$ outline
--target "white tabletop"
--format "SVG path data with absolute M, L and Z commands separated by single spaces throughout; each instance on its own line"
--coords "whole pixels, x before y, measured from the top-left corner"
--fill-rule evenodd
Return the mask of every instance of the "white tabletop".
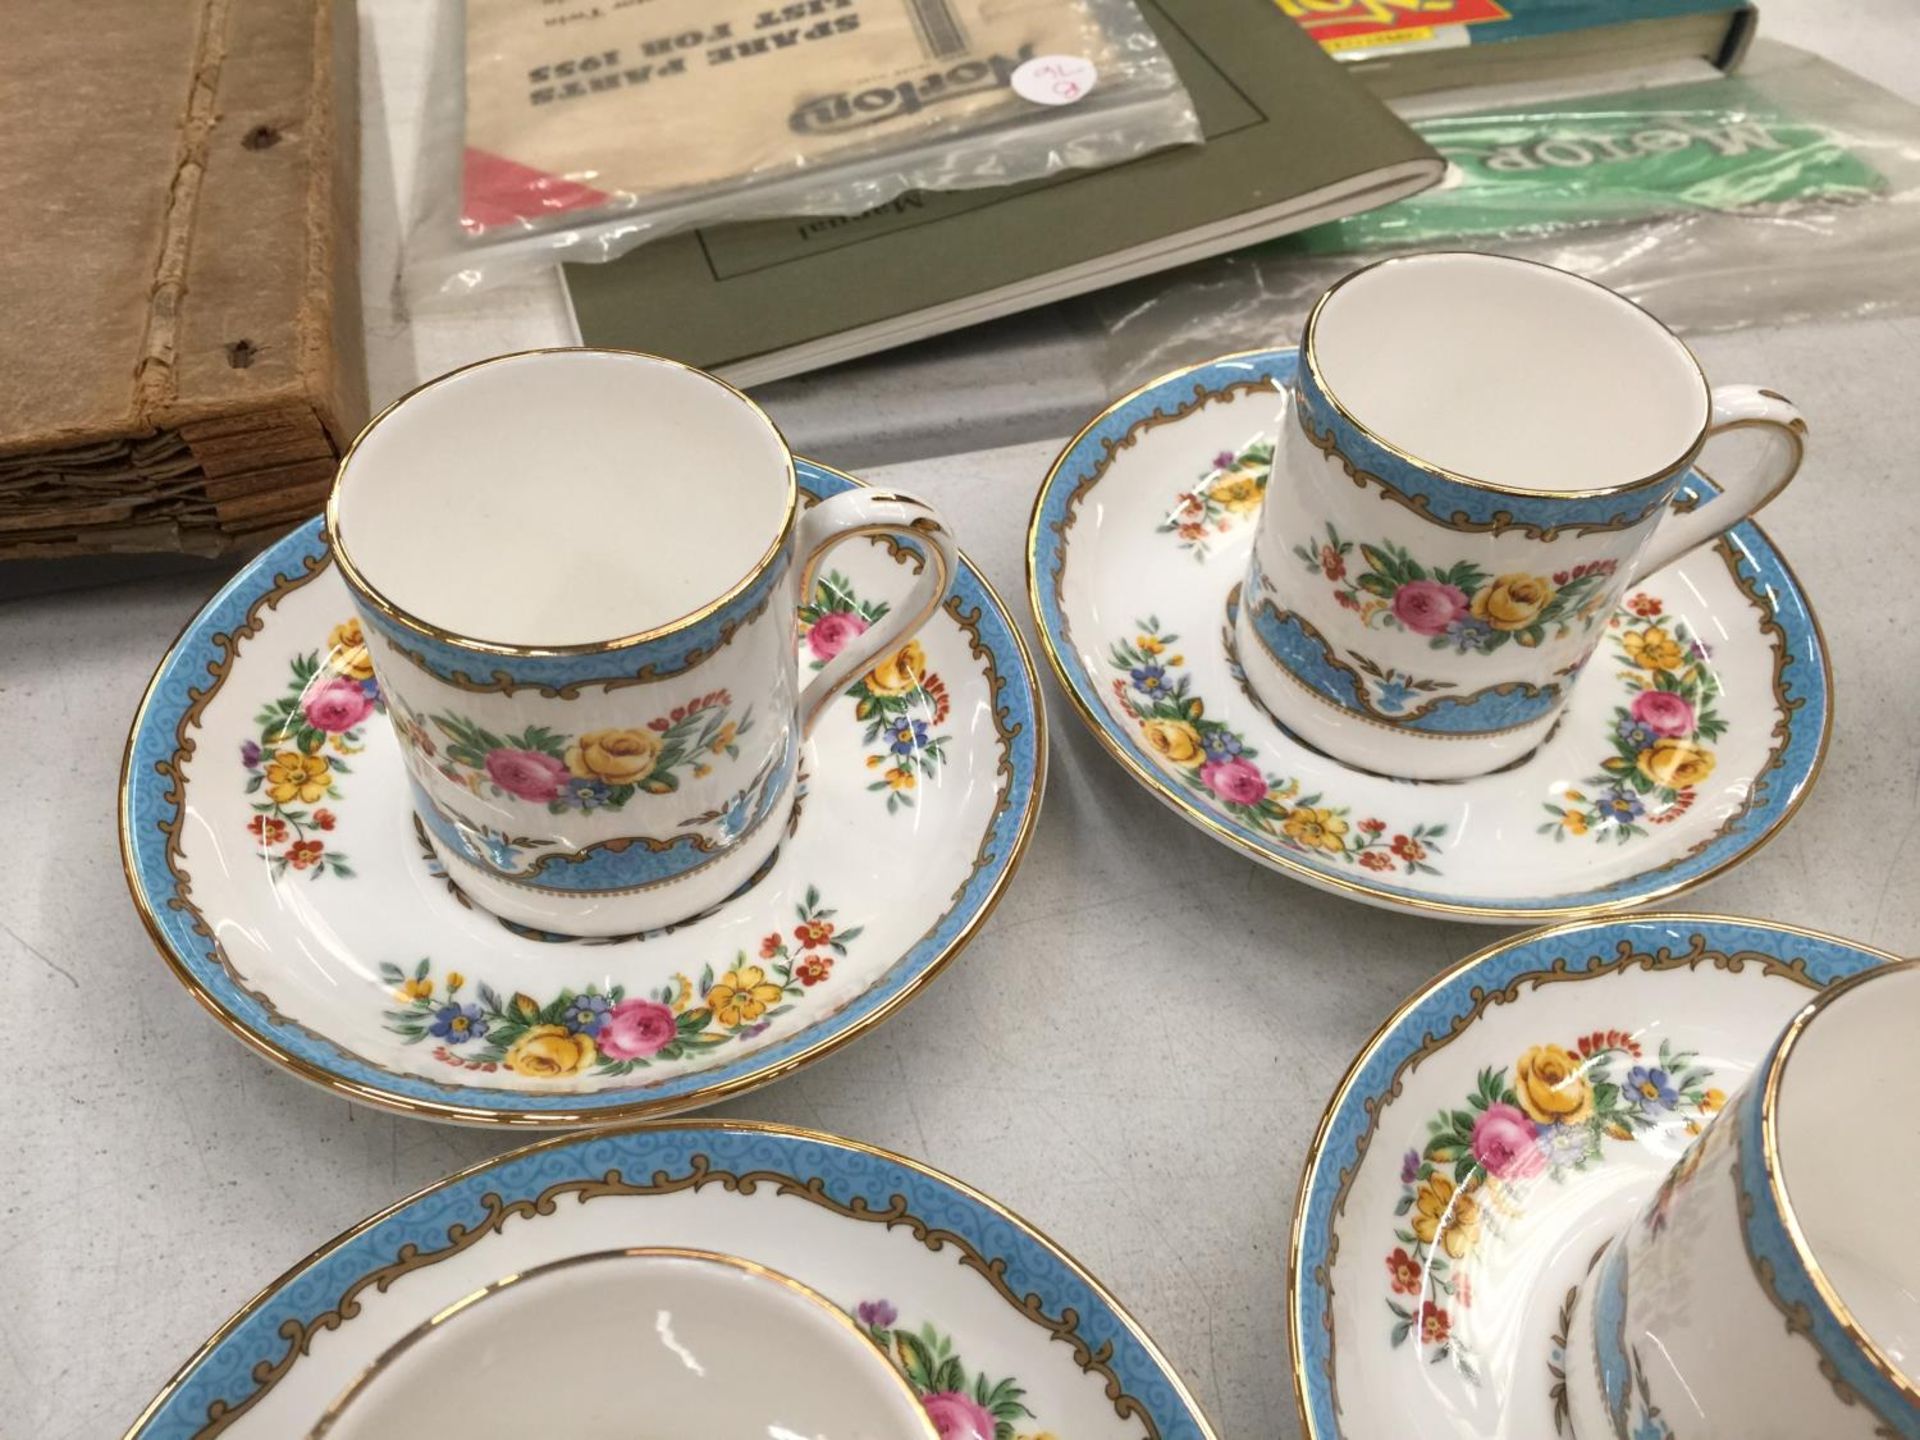
M 1365 909 L 1284 880 L 1210 842 L 1129 782 L 1086 735 L 1048 682 L 1054 728 L 1049 793 L 1034 845 L 1003 906 L 952 970 L 868 1039 L 717 1112 L 817 1127 L 899 1150 L 975 1184 L 1030 1218 L 1101 1278 L 1155 1337 L 1227 1438 L 1295 1433 L 1282 1310 L 1288 1222 L 1307 1143 L 1332 1083 L 1381 1018 L 1419 981 L 1501 933 Z M 361 1109 L 276 1071 L 221 1032 L 169 975 L 134 916 L 119 870 L 113 800 L 127 721 L 163 648 L 218 581 L 196 574 L 0 604 L 0 816 L 15 851 L 0 878 L 0 1012 L 15 1017 L 0 1050 L 0 1434 L 48 1440 L 116 1435 L 203 1337 L 285 1267 L 367 1213 L 516 1141 L 503 1134 L 438 1126 Z M 1920 562 L 1920 489 L 1912 480 L 1920 323 L 1910 319 L 1753 329 L 1697 342 L 1716 379 L 1762 381 L 1801 402 L 1814 432 L 1807 471 L 1765 518 L 1817 606 L 1834 654 L 1838 721 L 1824 776 L 1803 810 L 1772 845 L 1689 903 L 1823 928 L 1899 951 L 1920 950 L 1920 628 L 1905 603 Z M 1022 544 L 1033 490 L 1058 445 L 1049 441 L 950 456 L 869 472 L 944 506 L 973 558 L 1025 616 Z M 1821 6 L 1778 0 L 1766 25 L 1911 91 L 1915 42 L 1895 25 L 1907 0 L 1856 2 L 1831 36 L 1810 18 Z M 392 389 L 404 350 L 430 364 L 465 344 L 387 319 L 384 384 Z M 947 420 L 978 414 L 977 444 L 996 439 L 990 412 L 947 391 Z M 506 320 L 485 338 L 503 349 L 525 330 Z

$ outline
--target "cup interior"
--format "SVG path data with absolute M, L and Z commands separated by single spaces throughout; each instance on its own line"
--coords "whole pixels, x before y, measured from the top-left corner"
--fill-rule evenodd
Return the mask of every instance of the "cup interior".
M 935 1440 L 931 1421 L 902 1376 L 845 1314 L 799 1283 L 746 1261 L 701 1251 L 640 1248 L 576 1256 L 523 1270 L 447 1309 L 387 1351 L 322 1418 L 308 1440 L 376 1440 L 450 1433 L 449 1397 L 459 1397 L 456 1430 L 466 1440 L 512 1440 L 558 1433 L 613 1436 L 696 1433 L 708 1440 L 761 1440 L 788 1435 L 834 1440 Z
M 1686 345 L 1638 306 L 1598 284 L 1543 265 L 1489 255 L 1450 253 L 1394 259 L 1358 272 L 1329 291 L 1308 321 L 1304 350 L 1325 390 L 1345 412 L 1373 435 L 1418 461 L 1494 487 L 1533 492 L 1583 492 L 1626 487 L 1671 471 L 1694 451 L 1709 419 L 1710 395 L 1702 371 Z
M 561 350 L 504 357 L 451 373 L 417 391 L 376 418 L 343 461 L 328 516 L 350 577 L 415 623 L 465 639 L 538 648 L 589 646 L 641 635 L 696 613 L 749 580 L 784 536 L 796 502 L 791 457 L 777 430 L 756 405 L 715 378 L 669 361 L 623 351 Z
M 1820 1275 L 1873 1347 L 1912 1384 L 1920 1387 L 1920 1250 L 1911 1241 L 1913 1201 L 1920 1192 L 1920 1068 L 1913 1060 L 1913 1036 L 1920 1017 L 1920 963 L 1873 971 L 1814 1011 L 1794 1038 L 1778 1070 L 1774 1118 L 1779 1183 L 1816 1277 Z

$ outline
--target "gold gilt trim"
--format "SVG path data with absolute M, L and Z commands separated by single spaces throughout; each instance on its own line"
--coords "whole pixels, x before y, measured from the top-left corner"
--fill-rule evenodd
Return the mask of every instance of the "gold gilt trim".
M 287 1320 L 278 1331 L 287 1348 L 277 1360 L 261 1360 L 248 1372 L 258 1388 L 236 1406 L 215 1400 L 192 1440 L 213 1440 L 259 1403 L 310 1350 L 315 1338 L 356 1318 L 366 1292 L 383 1293 L 397 1280 L 462 1253 L 503 1229 L 508 1220 L 552 1216 L 564 1201 L 580 1206 L 600 1198 L 662 1196 L 717 1187 L 728 1193 L 751 1196 L 763 1186 L 816 1205 L 839 1218 L 906 1231 L 932 1253 L 954 1250 L 961 1266 L 978 1274 L 1022 1317 L 1045 1332 L 1048 1341 L 1067 1344 L 1081 1372 L 1099 1377 L 1118 1418 L 1140 1423 L 1148 1440 L 1160 1440 L 1161 1430 L 1141 1400 L 1126 1392 L 1112 1366 L 1112 1342 L 1091 1345 L 1079 1332 L 1082 1318 L 1071 1306 L 1049 1315 L 1039 1294 L 1017 1294 L 1007 1280 L 1005 1259 L 985 1255 L 956 1232 L 932 1226 L 909 1210 L 905 1196 L 896 1194 L 884 1209 L 874 1209 L 858 1197 L 844 1204 L 826 1194 L 824 1182 L 766 1169 L 737 1173 L 714 1167 L 707 1155 L 695 1154 L 683 1175 L 655 1171 L 648 1180 L 635 1183 L 613 1168 L 598 1177 L 556 1182 L 533 1199 L 508 1202 L 493 1191 L 479 1197 L 485 1217 L 476 1224 L 450 1223 L 445 1247 L 424 1251 L 409 1243 L 400 1247 L 392 1261 L 365 1272 L 345 1286 L 331 1308 L 306 1321 Z M 991 1198 L 938 1171 L 878 1147 L 796 1127 L 747 1121 L 697 1121 L 677 1123 L 672 1129 L 767 1135 L 798 1139 L 874 1157 L 953 1189 L 1051 1252 L 1110 1309 L 1158 1369 L 1177 1400 L 1194 1416 L 1203 1440 L 1217 1440 L 1198 1405 L 1151 1338 L 1099 1282 L 1049 1237 Z M 289 1270 L 225 1322 L 175 1374 L 128 1431 L 124 1440 L 134 1440 L 202 1361 L 286 1286 L 337 1250 L 426 1198 L 488 1171 L 540 1152 L 578 1143 L 578 1136 L 560 1136 L 486 1160 L 434 1183 L 335 1237 Z
M 1262 848 L 1205 812 L 1136 759 L 1114 739 L 1067 669 L 1062 651 L 1073 644 L 1063 593 L 1067 554 L 1066 535 L 1078 505 L 1118 452 L 1130 446 L 1143 428 L 1153 428 L 1232 395 L 1273 388 L 1270 379 L 1239 381 L 1212 393 L 1196 383 L 1194 397 L 1171 416 L 1158 411 L 1136 423 L 1121 439 L 1103 442 L 1106 455 L 1076 487 L 1062 521 L 1046 528 L 1058 537 L 1061 563 L 1051 579 L 1052 595 L 1061 615 L 1062 631 L 1057 638 L 1045 624 L 1041 587 L 1042 517 L 1054 485 L 1078 445 L 1114 412 L 1158 387 L 1187 378 L 1198 370 L 1233 361 L 1260 363 L 1271 357 L 1268 349 L 1237 353 L 1177 370 L 1142 385 L 1091 419 L 1062 449 L 1043 480 L 1030 515 L 1027 546 L 1028 597 L 1042 651 L 1076 714 L 1123 770 L 1207 834 L 1264 865 L 1335 893 L 1368 897 L 1396 909 L 1458 917 L 1534 923 L 1559 919 L 1596 918 L 1672 898 L 1709 882 L 1761 851 L 1799 810 L 1822 773 L 1832 734 L 1833 687 L 1830 655 L 1818 616 L 1791 566 L 1755 520 L 1747 519 L 1788 579 L 1788 587 L 1801 596 L 1816 643 L 1828 709 L 1807 778 L 1768 827 L 1747 846 L 1697 876 L 1597 903 L 1543 909 L 1471 905 L 1402 895 L 1349 876 L 1323 872 L 1289 856 Z M 1773 734 L 1786 734 L 1788 709 L 1783 691 L 1786 635 L 1756 586 L 1741 585 L 1762 612 L 1762 632 L 1776 636 L 1774 691 L 1783 706 Z M 1756 804 L 1757 782 L 1784 766 L 1784 743 L 1761 772 L 1745 806 L 1712 835 L 1684 855 L 1645 873 L 1640 880 L 1663 874 L 1728 833 Z M 1716 544 L 1731 564 L 1729 543 L 1723 536 Z
M 1493 1006 L 1504 1005 L 1551 984 L 1586 981 L 1639 969 L 1652 973 L 1709 967 L 1735 976 L 1754 968 L 1762 976 L 1784 979 L 1817 992 L 1803 956 L 1788 960 L 1762 951 L 1723 952 L 1709 948 L 1702 932 L 1696 928 L 1683 952 L 1663 945 L 1649 952 L 1636 951 L 1629 940 L 1616 941 L 1611 959 L 1590 955 L 1593 964 L 1575 969 L 1568 953 L 1558 954 L 1545 968 L 1518 975 L 1499 989 L 1474 989 L 1471 1009 L 1454 1019 L 1443 1034 L 1427 1030 L 1419 1046 L 1399 1063 L 1384 1090 L 1366 1102 L 1367 1125 L 1358 1138 L 1352 1163 L 1341 1167 L 1328 1225 L 1326 1263 L 1315 1270 L 1313 1279 L 1331 1296 L 1331 1269 L 1339 1257 L 1338 1222 L 1389 1102 L 1400 1097 L 1405 1079 L 1419 1065 L 1463 1035 Z M 1334 1332 L 1330 1306 L 1310 1320 L 1327 1339 L 1326 1363 L 1319 1377 L 1308 1373 L 1299 1312 L 1300 1270 L 1306 1235 L 1308 1205 L 1334 1123 L 1368 1062 L 1405 1020 L 1462 975 L 1509 950 L 1565 937 L 1570 945 L 1599 924 L 1580 920 L 1528 932 L 1485 948 L 1453 964 L 1401 1003 L 1384 1021 L 1357 1054 L 1333 1092 L 1312 1139 L 1297 1194 L 1289 1247 L 1286 1301 L 1296 1405 L 1306 1440 L 1341 1440 L 1315 1426 L 1307 1395 L 1323 1383 L 1338 1414 Z M 1720 924 L 1753 927 L 1754 919 L 1721 915 L 1653 912 L 1633 915 L 1627 923 L 1678 928 Z M 1797 926 L 1763 922 L 1781 936 L 1783 950 L 1791 938 L 1843 946 L 1891 963 L 1900 958 L 1874 947 Z
M 690 649 L 680 664 L 664 668 L 653 661 L 630 673 L 585 679 L 557 685 L 515 681 L 505 670 L 496 669 L 487 680 L 477 679 L 461 669 L 445 674 L 433 668 L 422 652 L 410 649 L 384 631 L 379 632 L 385 645 L 435 682 L 466 693 L 513 695 L 530 692 L 549 699 L 576 700 L 588 689 L 607 692 L 680 678 L 712 659 L 730 646 L 739 633 L 763 617 L 781 589 L 777 577 L 764 597 L 745 614 L 725 623 L 712 645 Z
M 1587 277 L 1535 260 L 1470 251 L 1430 251 L 1416 255 L 1394 256 L 1366 265 L 1337 281 L 1314 302 L 1303 328 L 1300 362 L 1333 409 L 1371 443 L 1404 462 L 1439 475 L 1461 486 L 1521 498 L 1577 500 L 1631 493 L 1651 487 L 1686 470 L 1704 446 L 1711 432 L 1712 388 L 1696 356 L 1669 326 L 1627 298 Z M 1496 261 L 1499 265 L 1521 265 L 1543 270 L 1596 291 L 1635 318 L 1653 324 L 1689 363 L 1702 397 L 1701 426 L 1681 456 L 1650 475 L 1617 484 L 1589 489 L 1558 491 L 1516 489 L 1434 465 L 1413 456 L 1379 435 L 1346 408 L 1322 373 L 1317 352 L 1317 328 L 1325 309 L 1339 291 L 1377 270 L 1427 262 L 1442 258 Z
M 799 491 L 795 459 L 783 434 L 758 403 L 728 382 L 677 360 L 640 351 L 600 347 L 572 346 L 536 348 L 489 357 L 441 374 L 398 397 L 370 419 L 343 454 L 325 508 L 325 533 L 348 589 L 388 619 L 410 631 L 461 648 L 518 658 L 553 658 L 609 653 L 673 635 L 701 622 L 740 598 L 780 558 L 792 536 L 799 512 Z M 353 461 L 361 445 L 385 421 L 414 397 L 474 371 L 546 355 L 595 355 L 642 361 L 702 379 L 732 396 L 767 428 L 784 462 L 784 504 L 780 526 L 768 548 L 749 570 L 721 595 L 689 613 L 643 631 L 614 639 L 561 645 L 540 645 L 491 641 L 461 635 L 415 616 L 389 599 L 356 568 L 340 525 L 341 496 Z
M 1352 678 L 1361 707 L 1359 711 L 1331 697 L 1296 672 L 1274 650 L 1260 630 L 1256 619 L 1249 618 L 1248 626 L 1258 647 L 1285 676 L 1314 699 L 1345 716 L 1393 733 L 1434 740 L 1478 740 L 1530 728 L 1550 719 L 1551 712 L 1511 725 L 1484 730 L 1437 732 L 1412 730 L 1406 722 L 1423 717 L 1444 705 L 1467 706 L 1487 696 L 1500 697 L 1518 693 L 1533 698 L 1548 692 L 1557 697 L 1559 685 L 1540 686 L 1524 681 L 1501 682 L 1460 696 L 1441 695 L 1395 717 L 1377 709 L 1369 700 L 1367 681 L 1361 671 L 1339 659 L 1323 634 L 1300 614 L 1282 610 L 1271 598 L 1263 598 L 1255 608 L 1255 614 L 1268 613 L 1280 622 L 1290 620 L 1298 625 L 1307 638 L 1321 648 L 1326 663 Z M 1350 658 L 1363 660 L 1356 652 L 1348 651 Z
M 173 655 L 200 620 L 189 619 L 157 666 L 130 727 L 121 770 L 119 803 L 122 874 L 151 941 L 183 986 L 231 1034 L 281 1068 L 326 1089 L 376 1107 L 460 1124 L 539 1128 L 605 1126 L 700 1107 L 777 1080 L 829 1054 L 884 1021 L 947 968 L 997 908 L 1028 850 L 1044 794 L 1047 758 L 1045 704 L 1034 663 L 1019 628 L 989 580 L 960 553 L 959 562 L 1007 619 L 1012 645 L 1032 696 L 1035 755 L 1033 781 L 1018 828 L 1007 845 L 1006 869 L 958 933 L 911 983 L 857 1022 L 780 1062 L 674 1096 L 657 1096 L 585 1110 L 481 1108 L 406 1096 L 340 1077 L 296 1055 L 235 1019 L 175 952 L 158 919 L 135 864 L 131 810 L 133 755 L 148 711 Z M 212 634 L 208 641 L 225 654 L 208 668 L 213 681 L 205 691 L 190 691 L 192 701 L 175 730 L 176 749 L 170 759 L 156 762 L 156 771 L 171 782 L 165 796 L 175 809 L 167 830 L 167 866 L 177 891 L 166 903 L 187 914 L 211 957 L 236 988 L 260 1005 L 270 1021 L 348 1054 L 336 1041 L 289 1018 L 243 977 L 191 898 L 191 879 L 180 867 L 180 829 L 186 816 L 183 767 L 196 748 L 188 733 L 229 676 L 240 640 L 259 632 L 259 613 L 328 568 L 331 554 L 306 558 L 306 573 L 293 580 L 282 577 L 250 608 L 247 620 L 232 632 Z M 974 656 L 985 657 L 993 721 L 1002 752 L 995 774 L 1004 777 L 997 806 L 986 821 L 972 868 L 953 894 L 958 897 L 997 855 L 991 853 L 994 824 L 1014 805 L 1012 741 L 1020 732 L 1001 700 L 1007 683 L 977 632 L 982 606 L 967 614 L 955 595 L 945 608 L 969 634 Z M 357 1055 L 351 1057 L 386 1073 L 451 1093 L 461 1087 L 428 1075 L 385 1069 Z M 913 944 L 929 936 L 952 913 L 950 906 Z M 858 486 L 863 481 L 817 466 Z
M 383 1350 L 328 1407 L 305 1440 L 325 1440 L 342 1416 L 380 1375 L 390 1369 L 408 1351 L 459 1316 L 513 1288 L 547 1275 L 611 1261 L 660 1259 L 690 1261 L 748 1275 L 777 1286 L 799 1298 L 805 1306 L 823 1314 L 825 1324 L 844 1333 L 864 1356 L 862 1364 L 880 1363 L 873 1373 L 887 1376 L 879 1385 L 914 1417 L 908 1422 L 917 1440 L 940 1440 L 931 1417 L 901 1370 L 857 1321 L 813 1288 L 767 1266 L 729 1254 L 679 1246 L 631 1246 L 569 1255 L 537 1264 L 494 1281 L 440 1309 Z
M 1742 1242 L 1760 1286 L 1786 1321 L 1789 1333 L 1803 1336 L 1819 1358 L 1819 1368 L 1838 1398 L 1850 1406 L 1857 1403 L 1881 1422 L 1875 1433 L 1896 1440 L 1913 1417 L 1913 1407 L 1920 1407 L 1920 1389 L 1858 1323 L 1808 1242 L 1782 1177 L 1778 1128 L 1780 1091 L 1794 1049 L 1816 1014 L 1884 969 L 1869 969 L 1822 989 L 1790 1022 L 1768 1061 L 1761 1088 L 1745 1102 L 1760 1105 L 1761 1162 L 1770 1201 L 1798 1261 L 1834 1319 L 1865 1362 L 1900 1395 L 1909 1408 L 1904 1417 L 1889 1416 L 1841 1378 L 1836 1365 L 1813 1334 L 1811 1310 L 1804 1304 L 1790 1305 L 1778 1292 L 1772 1263 L 1753 1253 L 1747 1227 L 1756 1203 L 1742 1182 L 1745 1136 L 1742 1128 L 1736 1128 L 1733 1170 L 1742 1229 Z M 1894 959 L 1889 968 L 1920 970 L 1920 961 Z
M 1665 506 L 1669 497 L 1662 495 L 1636 514 L 1605 523 L 1585 523 L 1544 526 L 1515 520 L 1509 511 L 1497 511 L 1490 521 L 1474 521 L 1463 511 L 1455 511 L 1450 517 L 1433 513 L 1430 498 L 1401 490 L 1379 474 L 1359 468 L 1340 447 L 1331 425 L 1323 435 L 1315 430 L 1304 404 L 1293 405 L 1301 429 L 1310 444 L 1331 460 L 1336 460 L 1357 489 L 1376 488 L 1382 500 L 1391 500 L 1427 522 L 1454 533 L 1481 533 L 1499 536 L 1513 531 L 1542 542 L 1551 542 L 1564 535 L 1579 536 L 1628 530 L 1644 522 Z M 1427 469 L 1419 460 L 1409 462 Z

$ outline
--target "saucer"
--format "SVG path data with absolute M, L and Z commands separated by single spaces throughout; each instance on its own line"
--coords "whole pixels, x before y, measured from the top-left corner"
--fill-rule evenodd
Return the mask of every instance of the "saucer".
M 1572 1295 L 1595 1255 L 1654 1192 L 1704 1122 L 1740 1087 L 1791 1018 L 1817 989 L 1898 957 L 1795 927 L 1723 917 L 1673 914 L 1569 924 L 1533 932 L 1465 959 L 1406 1001 L 1365 1047 L 1337 1088 L 1316 1135 L 1302 1181 L 1291 1244 L 1288 1307 L 1297 1398 L 1308 1440 L 1372 1440 L 1416 1434 L 1478 1440 L 1568 1436 L 1564 1386 Z M 1660 1416 L 1642 1410 L 1632 1417 L 1636 1440 L 1671 1436 Z
M 850 1040 L 910 998 L 966 944 L 1006 887 L 1033 829 L 1042 787 L 1046 735 L 1031 662 L 1002 604 L 980 573 L 964 563 L 943 608 L 888 671 L 883 694 L 861 679 L 824 711 L 802 757 L 803 796 L 786 839 L 764 870 L 714 911 L 661 932 L 581 941 L 507 925 L 468 900 L 434 860 L 415 827 L 399 750 L 318 520 L 265 551 L 212 600 L 163 658 L 134 722 L 121 786 L 122 853 L 135 903 L 173 972 L 228 1029 L 287 1070 L 360 1101 L 449 1121 L 555 1127 L 607 1123 L 701 1106 L 778 1077 Z M 829 613 L 868 619 L 902 595 L 915 552 L 879 535 L 833 549 L 800 623 L 802 670 L 814 660 L 809 633 Z M 796 470 L 810 504 L 860 482 L 803 461 Z M 352 686 L 364 700 L 350 714 L 305 704 L 323 686 L 331 705 Z
M 127 1440 L 175 1440 L 220 1434 L 232 1440 L 303 1435 L 332 1400 L 404 1335 L 489 1285 L 558 1260 L 641 1245 L 720 1251 L 788 1275 L 845 1311 L 901 1371 L 943 1438 L 1056 1436 L 1078 1440 L 1213 1440 L 1214 1430 L 1150 1340 L 1093 1277 L 1028 1224 L 979 1193 L 901 1156 L 826 1135 L 741 1121 L 647 1126 L 552 1139 L 467 1169 L 360 1223 L 287 1272 L 223 1325 L 175 1375 L 128 1432 Z M 462 1410 L 486 1397 L 448 1389 L 441 1414 L 455 1433 Z M 553 1390 L 554 1422 L 538 1433 L 570 1433 L 567 1386 Z M 517 1369 L 502 1373 L 504 1384 L 525 1381 Z
M 1347 767 L 1296 739 L 1250 693 L 1235 653 L 1232 625 L 1295 350 L 1231 356 L 1174 373 L 1115 403 L 1068 444 L 1040 488 L 1029 533 L 1029 586 L 1042 646 L 1080 716 L 1132 777 L 1207 834 L 1296 879 L 1374 904 L 1465 920 L 1506 922 L 1613 913 L 1693 888 L 1748 857 L 1794 813 L 1819 773 L 1831 725 L 1829 661 L 1816 619 L 1783 557 L 1750 521 L 1631 586 L 1556 728 L 1530 757 L 1491 775 L 1450 783 L 1395 780 Z M 1635 701 L 1656 689 L 1683 693 L 1691 720 L 1689 785 L 1671 789 L 1635 765 L 1651 736 L 1635 717 Z M 1346 557 L 1299 551 L 1300 562 L 1331 576 Z M 1712 488 L 1690 476 L 1694 503 L 1711 503 Z

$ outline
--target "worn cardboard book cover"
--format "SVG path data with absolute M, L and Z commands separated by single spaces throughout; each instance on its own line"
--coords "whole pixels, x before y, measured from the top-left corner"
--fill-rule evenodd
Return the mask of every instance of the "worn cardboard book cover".
M 123 551 L 219 552 L 252 544 L 320 507 L 339 453 L 363 421 L 367 407 L 356 269 L 357 177 L 356 26 L 352 0 L 100 0 L 79 8 L 58 0 L 13 0 L 0 56 L 0 87 L 17 122 L 0 133 L 0 558 Z
M 1003 189 L 910 194 L 862 216 L 801 218 L 710 227 L 650 244 L 608 264 L 569 266 L 566 274 L 587 343 L 648 349 L 718 371 L 739 384 L 760 383 L 1243 246 L 1410 194 L 1439 180 L 1444 164 L 1416 134 L 1343 73 L 1298 27 L 1271 4 L 1191 0 L 1144 0 L 1141 7 L 1187 86 L 1207 138 L 1205 146 L 1166 151 L 1126 164 Z

